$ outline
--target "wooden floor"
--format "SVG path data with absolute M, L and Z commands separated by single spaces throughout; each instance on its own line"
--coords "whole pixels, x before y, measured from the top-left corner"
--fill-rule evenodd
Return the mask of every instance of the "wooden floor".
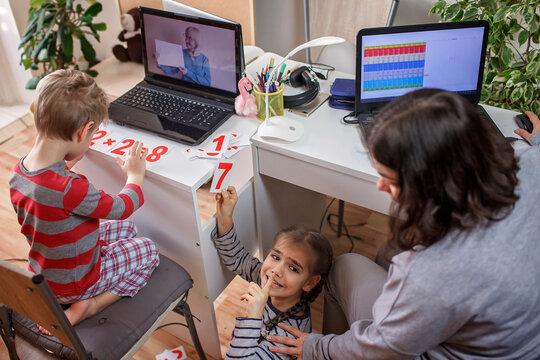
M 387 216 L 351 204 L 345 203 L 344 222 L 346 226 L 341 237 L 337 237 L 337 222 L 338 200 L 329 198 L 327 204 L 329 204 L 328 215 L 323 224 L 323 230 L 332 243 L 335 256 L 352 251 L 374 259 L 378 248 L 388 234 Z M 9 198 L 8 183 L 11 176 L 13 167 L 22 156 L 28 153 L 32 146 L 35 136 L 35 127 L 24 125 L 24 129 L 8 135 L 8 139 L 0 143 L 0 259 L 11 259 L 26 258 L 28 247 L 26 240 L 19 232 L 20 228 L 18 224 Z M 214 304 L 216 311 L 222 354 L 226 351 L 234 325 L 234 318 L 242 314 L 244 310 L 239 300 L 247 284 L 244 280 L 237 277 L 216 300 Z M 189 359 L 198 359 L 193 347 L 168 333 L 164 330 L 157 330 L 135 355 L 132 359 L 143 360 L 153 359 L 165 349 L 171 349 L 180 345 L 184 346 Z M 212 216 L 214 210 L 213 196 L 203 188 L 198 191 L 202 216 Z M 313 327 L 314 332 L 320 332 L 322 328 L 322 295 L 312 305 Z M 0 360 L 9 359 L 4 344 L 0 341 Z M 16 261 L 21 267 L 26 268 L 27 262 Z M 0 140 L 3 133 L 0 129 Z M 27 118 L 25 124 L 29 123 Z

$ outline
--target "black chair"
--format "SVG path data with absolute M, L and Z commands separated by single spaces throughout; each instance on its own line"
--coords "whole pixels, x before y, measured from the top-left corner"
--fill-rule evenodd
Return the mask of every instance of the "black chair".
M 160 264 L 154 271 L 146 286 L 134 297 L 121 299 L 94 316 L 89 318 L 74 326 L 69 323 L 60 305 L 56 300 L 42 275 L 35 275 L 6 261 L 0 261 L 0 301 L 3 305 L 0 312 L 1 335 L 7 347 L 11 360 L 19 359 L 18 352 L 39 351 L 37 358 L 84 359 L 130 359 L 169 313 L 174 311 L 184 316 L 197 352 L 201 360 L 206 358 L 199 340 L 191 312 L 187 302 L 188 291 L 193 286 L 193 281 L 185 269 L 161 254 Z M 36 322 L 51 332 L 55 336 L 47 336 L 38 331 Z

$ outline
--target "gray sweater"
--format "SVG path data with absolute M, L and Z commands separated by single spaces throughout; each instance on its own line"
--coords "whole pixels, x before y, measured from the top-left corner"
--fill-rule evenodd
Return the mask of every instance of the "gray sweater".
M 373 306 L 373 320 L 361 320 L 351 324 L 350 330 L 341 335 L 310 334 L 304 343 L 303 360 L 318 359 L 480 359 L 540 359 L 540 133 L 536 133 L 531 140 L 532 146 L 519 154 L 519 183 L 517 191 L 520 196 L 513 211 L 506 219 L 475 229 L 469 233 L 454 232 L 428 248 L 404 252 L 394 257 L 382 293 Z

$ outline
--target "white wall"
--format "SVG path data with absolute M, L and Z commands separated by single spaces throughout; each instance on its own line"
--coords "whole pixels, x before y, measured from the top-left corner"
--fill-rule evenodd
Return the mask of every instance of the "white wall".
M 304 42 L 304 27 L 303 4 L 303 0 L 255 0 L 256 16 L 256 41 L 258 46 L 265 50 L 279 54 L 286 54 L 295 47 Z M 400 0 L 394 21 L 394 25 L 404 25 L 408 24 L 437 22 L 439 19 L 439 15 L 428 15 L 429 10 L 437 0 Z M 301 61 L 305 61 L 305 54 L 302 52 L 293 58 Z M 335 0 L 325 0 L 338 2 Z
M 264 50 L 280 54 L 285 54 L 298 45 L 304 42 L 303 0 L 255 0 L 257 45 Z M 98 59 L 102 60 L 112 55 L 112 47 L 119 42 L 117 37 L 121 30 L 119 9 L 116 1 L 102 0 L 103 10 L 97 17 L 97 21 L 107 23 L 107 30 L 99 33 L 102 39 L 99 43 L 92 39 Z M 400 0 L 394 23 L 396 25 L 419 23 L 436 22 L 440 18 L 436 15 L 427 16 L 429 9 L 437 0 Z M 26 25 L 29 6 L 29 0 L 9 0 L 19 33 L 23 32 Z M 305 61 L 305 53 L 301 52 L 293 58 Z M 82 0 L 76 0 L 87 7 L 88 3 Z M 12 55 L 20 57 L 19 53 Z M 76 45 L 76 50 L 80 52 Z

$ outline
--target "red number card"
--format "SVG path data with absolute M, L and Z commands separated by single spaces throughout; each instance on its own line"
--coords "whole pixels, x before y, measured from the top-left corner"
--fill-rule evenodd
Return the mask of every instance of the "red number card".
M 230 181 L 231 172 L 233 165 L 233 160 L 228 160 L 219 162 L 215 169 L 213 178 L 212 183 L 210 189 L 210 193 L 219 193 L 223 189 L 227 189 L 228 185 Z

